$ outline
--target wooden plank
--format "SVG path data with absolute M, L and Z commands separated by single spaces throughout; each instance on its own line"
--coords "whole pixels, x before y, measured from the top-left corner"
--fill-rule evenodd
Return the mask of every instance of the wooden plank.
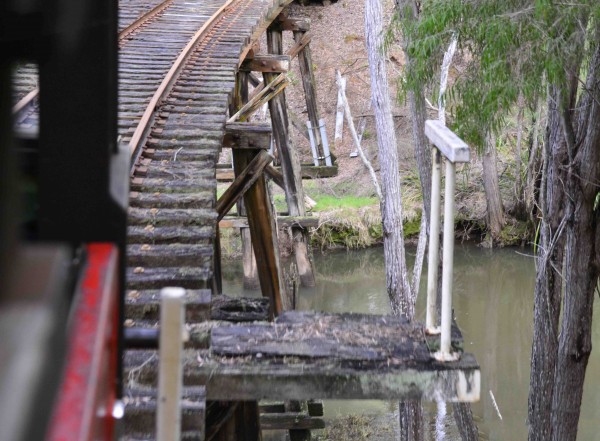
M 223 295 L 213 297 L 211 307 L 211 319 L 234 322 L 244 322 L 267 321 L 269 317 L 269 300 L 265 298 L 234 298 Z
M 290 58 L 288 55 L 266 54 L 255 54 L 252 58 L 248 58 L 241 64 L 240 69 L 241 70 L 252 72 L 261 72 L 284 73 L 288 73 L 290 66 Z
M 233 206 L 257 180 L 261 176 L 264 169 L 273 159 L 270 154 L 263 150 L 254 157 L 246 169 L 235 178 L 234 182 L 230 185 L 217 202 L 216 206 L 216 210 L 218 214 L 217 221 L 220 221 L 229 211 Z
M 313 165 L 302 165 L 301 168 L 302 179 L 317 179 L 329 177 L 337 176 L 338 172 L 338 165 L 330 166 L 320 166 L 316 167 Z M 275 170 L 281 171 L 281 167 L 274 167 Z
M 184 367 L 187 384 L 206 384 L 208 400 L 249 400 L 260 399 L 277 400 L 284 396 L 291 400 L 326 399 L 373 399 L 396 400 L 418 399 L 427 401 L 474 402 L 480 399 L 480 368 L 473 355 L 464 353 L 458 361 L 441 363 L 432 358 L 425 360 L 412 360 L 393 357 L 382 362 L 371 363 L 351 362 L 327 358 L 308 359 L 293 357 L 278 358 L 262 357 L 219 357 L 211 355 L 210 351 L 195 350 L 186 352 Z M 156 360 L 149 360 L 149 353 L 142 351 L 126 359 L 126 374 L 135 367 L 138 381 L 149 382 L 155 381 Z
M 325 428 L 325 423 L 323 419 L 318 417 L 314 417 L 298 412 L 286 412 L 288 413 L 274 414 L 263 414 L 260 418 L 261 428 L 264 430 L 312 430 Z
M 427 120 L 425 123 L 425 134 L 433 145 L 435 145 L 448 160 L 453 163 L 458 163 L 469 162 L 470 158 L 470 150 L 467 144 L 463 141 L 453 132 L 441 122 L 437 120 Z
M 290 121 L 295 128 L 305 137 L 305 139 L 309 140 L 309 137 L 306 125 L 302 123 L 302 122 L 296 114 L 290 110 L 288 113 Z
M 278 216 L 277 223 L 279 227 L 287 227 L 310 228 L 317 228 L 319 224 L 319 218 L 315 216 L 307 216 L 303 217 L 297 216 Z M 219 228 L 248 228 L 248 222 L 246 217 L 234 216 L 223 218 L 219 223 Z
M 227 148 L 250 149 L 269 149 L 272 131 L 270 125 L 266 123 L 246 122 L 229 122 L 225 128 L 225 134 L 222 142 L 222 146 Z

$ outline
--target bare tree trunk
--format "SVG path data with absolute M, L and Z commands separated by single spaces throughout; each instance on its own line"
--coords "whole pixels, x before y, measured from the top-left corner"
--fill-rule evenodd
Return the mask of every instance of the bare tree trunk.
M 403 236 L 401 190 L 395 129 L 392 117 L 386 69 L 386 59 L 383 49 L 383 15 L 380 0 L 366 0 L 365 15 L 365 24 L 366 40 L 370 70 L 372 94 L 372 103 L 375 115 L 381 171 L 381 179 L 383 198 L 381 205 L 384 243 L 384 254 L 386 266 L 386 283 L 393 313 L 397 315 L 405 315 L 411 322 L 414 318 L 416 295 L 412 291 L 407 271 Z M 400 439 L 404 441 L 420 441 L 422 437 L 422 412 L 421 403 L 417 401 L 400 402 Z
M 564 111 L 565 116 L 574 107 L 580 112 L 576 127 L 568 127 L 569 121 L 563 118 L 563 129 L 568 140 L 570 130 L 575 134 L 574 144 L 567 143 L 569 149 L 574 149 L 569 155 L 570 162 L 576 162 L 569 170 L 567 189 L 567 201 L 572 208 L 566 212 L 570 217 L 567 221 L 564 307 L 558 349 L 558 361 L 555 373 L 555 387 L 552 405 L 553 441 L 568 441 L 576 439 L 585 374 L 590 353 L 592 348 L 591 331 L 594 294 L 597 287 L 600 273 L 600 259 L 598 255 L 600 248 L 600 217 L 595 206 L 600 177 L 600 45 L 596 41 L 595 52 L 589 67 L 586 87 L 577 105 Z M 595 34 L 600 35 L 600 26 Z
M 532 124 L 533 129 L 531 135 L 529 143 L 529 155 L 524 193 L 524 197 L 525 209 L 531 223 L 535 225 L 537 223 L 539 211 L 539 205 L 537 205 L 540 194 L 539 184 L 541 180 L 543 159 L 540 150 L 539 134 L 542 121 L 542 114 L 543 108 L 541 99 L 537 98 L 534 113 L 532 119 Z
M 600 273 L 600 215 L 596 207 L 600 172 L 600 83 L 600 46 L 596 37 L 593 57 L 587 71 L 587 82 L 577 103 L 578 79 L 573 72 L 568 89 L 552 86 L 548 112 L 548 145 L 544 216 L 542 227 L 542 252 L 538 260 L 534 316 L 534 332 L 529 407 L 529 440 L 576 440 L 585 373 L 591 349 L 591 330 L 593 301 Z M 564 301 L 560 335 L 558 331 L 561 294 L 564 288 Z M 561 265 L 564 256 L 564 271 Z
M 488 227 L 491 233 L 493 242 L 499 237 L 505 222 L 504 217 L 504 211 L 499 186 L 497 167 L 497 161 L 495 141 L 492 136 L 488 136 L 486 140 L 486 146 L 484 154 L 482 155 L 484 188 L 486 196 L 487 206 Z
M 534 296 L 534 334 L 533 338 L 528 413 L 529 441 L 545 441 L 551 439 L 551 411 L 558 342 L 558 326 L 561 299 L 563 251 L 564 245 L 564 224 L 561 220 L 561 208 L 564 204 L 564 195 L 561 188 L 561 182 L 564 178 L 564 172 L 561 167 L 566 157 L 566 147 L 562 133 L 556 102 L 557 93 L 552 91 L 548 103 L 548 123 L 545 144 L 543 187 L 541 191 L 541 207 L 543 219 L 540 228 Z
M 384 245 L 384 254 L 386 265 L 386 286 L 394 314 L 406 316 L 411 321 L 414 317 L 414 300 L 407 272 L 403 234 L 401 195 L 401 187 L 395 129 L 392 117 L 383 44 L 383 15 L 380 0 L 366 0 L 365 19 L 366 40 L 370 70 L 372 97 L 377 133 L 379 153 L 381 168 L 381 179 L 383 198 L 381 206 L 382 214 Z

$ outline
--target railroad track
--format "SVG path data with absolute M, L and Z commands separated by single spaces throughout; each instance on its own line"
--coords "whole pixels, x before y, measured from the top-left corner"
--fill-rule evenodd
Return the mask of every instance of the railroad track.
M 206 344 L 203 339 L 193 337 L 202 334 L 203 321 L 210 319 L 214 245 L 216 230 L 216 167 L 241 54 L 266 20 L 272 20 L 287 2 L 276 0 L 194 0 L 180 1 L 174 0 L 162 14 L 143 26 L 143 30 L 129 37 L 120 51 L 119 135 L 128 145 L 132 160 L 127 256 L 126 326 L 142 331 L 155 329 L 158 323 L 160 289 L 169 285 L 186 288 L 186 320 L 192 336 L 189 346 L 197 348 Z M 125 380 L 126 428 L 129 439 L 148 439 L 154 429 L 156 385 L 138 378 L 135 368 L 127 371 Z M 202 439 L 206 411 L 201 387 L 184 389 L 182 428 L 184 439 Z M 126 360 L 139 358 L 140 351 L 130 350 L 125 353 L 125 365 L 132 365 Z M 222 411 L 217 404 L 209 408 L 208 413 Z M 151 361 L 156 353 L 144 352 Z

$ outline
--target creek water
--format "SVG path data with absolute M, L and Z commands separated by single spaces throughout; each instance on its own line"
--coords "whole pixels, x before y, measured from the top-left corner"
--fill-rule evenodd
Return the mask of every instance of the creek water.
M 535 265 L 531 249 L 509 249 L 487 250 L 468 244 L 456 244 L 455 253 L 453 304 L 457 321 L 465 337 L 465 351 L 474 353 L 481 366 L 481 400 L 471 406 L 482 440 L 525 440 L 527 436 L 526 420 L 532 331 Z M 383 248 L 372 248 L 367 250 L 334 252 L 313 256 L 317 273 L 317 287 L 313 289 L 300 289 L 298 309 L 334 312 L 352 312 L 385 314 L 390 312 L 385 286 Z M 600 350 L 596 347 L 589 359 L 579 425 L 578 440 L 600 441 Z M 325 417 L 330 417 L 358 414 L 388 416 L 395 412 L 395 404 L 381 401 L 325 401 Z M 427 438 L 434 440 L 459 440 L 450 405 L 444 413 L 433 403 L 425 403 Z M 241 262 L 236 262 L 224 273 L 224 292 L 231 295 L 257 296 L 259 292 L 243 290 L 241 283 Z M 417 318 L 424 322 L 425 306 L 425 284 L 422 283 L 417 306 Z M 593 328 L 593 344 L 600 345 L 600 323 L 596 318 Z M 600 317 L 600 301 L 594 303 L 595 317 Z M 412 268 L 412 250 L 408 250 L 409 263 Z M 421 281 L 426 280 L 426 266 Z

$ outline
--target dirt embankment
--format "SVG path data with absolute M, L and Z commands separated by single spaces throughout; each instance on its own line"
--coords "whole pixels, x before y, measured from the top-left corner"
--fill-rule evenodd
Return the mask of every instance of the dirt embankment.
M 314 199 L 326 196 L 352 201 L 356 198 L 372 197 L 372 202 L 320 211 L 321 225 L 313 235 L 315 247 L 337 246 L 358 247 L 371 245 L 381 240 L 380 214 L 374 187 L 368 172 L 358 157 L 349 157 L 355 147 L 346 123 L 344 127 L 343 139 L 333 150 L 337 99 L 336 71 L 340 71 L 347 81 L 346 92 L 356 126 L 364 119 L 365 127 L 362 142 L 363 149 L 377 172 L 379 163 L 375 125 L 370 102 L 370 79 L 364 33 L 364 0 L 340 0 L 324 7 L 320 2 L 302 6 L 295 3 L 290 6 L 290 15 L 310 19 L 312 39 L 310 43 L 319 111 L 326 124 L 327 135 L 339 168 L 338 176 L 332 178 L 304 181 L 305 192 Z M 409 112 L 406 103 L 394 100 L 393 114 L 395 123 L 400 164 L 405 231 L 409 236 L 418 232 L 422 201 L 419 181 L 413 146 Z M 457 234 L 464 239 L 483 240 L 486 227 L 486 205 L 481 174 L 481 163 L 474 151 L 472 163 L 460 166 L 457 171 Z M 286 90 L 289 109 L 304 123 L 308 119 L 298 62 L 294 59 L 289 77 L 292 84 Z M 498 148 L 500 182 L 505 207 L 509 208 L 514 197 L 512 168 L 513 158 L 512 148 L 507 141 L 506 148 Z M 404 62 L 404 56 L 399 43 L 389 48 L 388 75 L 390 95 L 395 97 Z M 510 220 L 506 235 L 506 244 L 520 244 L 531 234 L 526 226 Z M 310 146 L 303 136 L 293 127 L 291 136 L 303 162 L 311 162 Z M 386 23 L 390 22 L 393 12 L 393 1 L 385 0 L 384 12 Z M 284 47 L 293 45 L 291 33 L 284 32 Z M 460 73 L 460 60 L 451 72 L 451 76 Z M 437 118 L 437 111 L 429 109 L 429 118 Z

